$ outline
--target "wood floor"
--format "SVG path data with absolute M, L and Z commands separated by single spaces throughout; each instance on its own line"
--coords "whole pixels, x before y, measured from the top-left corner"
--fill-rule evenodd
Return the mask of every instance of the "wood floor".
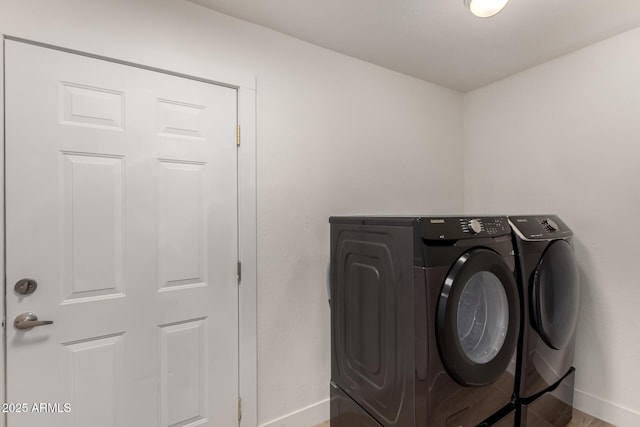
M 566 427 L 616 427 L 612 425 L 600 420 L 593 417 L 580 411 L 574 409 L 573 413 L 573 417 L 571 421 Z M 327 421 L 322 424 L 313 427 L 330 427 L 330 423 L 331 422 Z
M 573 412 L 573 417 L 568 427 L 616 427 L 611 424 L 605 422 L 595 418 L 594 417 L 574 409 Z

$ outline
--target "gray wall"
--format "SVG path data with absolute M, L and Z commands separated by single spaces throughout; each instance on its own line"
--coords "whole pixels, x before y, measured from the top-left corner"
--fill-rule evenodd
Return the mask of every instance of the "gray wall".
M 383 69 L 297 40 L 258 26 L 221 15 L 187 2 L 172 0 L 34 0 L 27 2 L 0 0 L 0 31 L 7 34 L 120 59 L 201 76 L 230 71 L 252 74 L 257 77 L 258 241 L 258 423 L 273 426 L 291 424 L 306 425 L 328 417 L 328 384 L 330 372 L 329 312 L 325 286 L 329 259 L 328 216 L 335 214 L 362 213 L 432 213 L 461 212 L 463 208 L 462 171 L 462 94 Z
M 640 232 L 640 77 L 640 29 L 636 29 L 466 94 L 464 100 L 465 211 L 469 212 L 558 213 L 576 233 L 576 251 L 582 280 L 582 307 L 577 340 L 575 406 L 620 426 L 640 426 L 640 400 L 638 396 L 640 348 L 639 327 L 640 279 L 635 269 L 640 252 L 635 241 Z
M 583 303 L 577 349 L 577 406 L 622 426 L 640 425 L 640 407 L 635 389 L 640 380 L 635 364 L 640 357 L 636 315 L 640 293 L 633 267 L 638 251 L 627 237 L 640 234 L 640 180 L 638 174 L 640 160 L 640 56 L 634 54 L 640 44 L 640 30 L 635 30 L 467 94 L 461 94 L 322 49 L 260 27 L 220 15 L 186 2 L 171 0 L 76 0 L 15 2 L 0 0 L 0 32 L 154 66 L 205 76 L 227 69 L 255 75 L 258 82 L 258 365 L 259 423 L 273 426 L 325 416 L 329 370 L 329 320 L 325 286 L 328 257 L 328 215 L 362 213 L 451 213 L 456 212 L 493 213 L 555 212 L 565 219 L 577 234 L 576 246 L 583 280 Z

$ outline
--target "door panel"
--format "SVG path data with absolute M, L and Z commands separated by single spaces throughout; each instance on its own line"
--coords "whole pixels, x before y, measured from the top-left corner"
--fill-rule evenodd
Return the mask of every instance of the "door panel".
M 68 408 L 73 411 L 73 417 L 74 425 L 113 426 L 123 425 L 123 399 L 125 392 L 123 381 L 124 376 L 123 333 L 111 336 L 98 337 L 73 343 L 64 343 L 62 353 L 63 401 L 72 405 Z
M 8 415 L 11 427 L 52 426 L 181 426 L 237 424 L 238 363 L 237 228 L 236 90 L 224 87 L 14 41 L 6 41 L 6 150 L 7 376 L 9 402 L 60 404 L 61 411 Z M 23 331 L 12 327 L 13 318 L 26 311 L 55 323 Z M 13 284 L 25 277 L 38 281 L 36 293 L 22 296 L 13 291 Z
M 60 152 L 60 165 L 62 241 L 61 268 L 62 302 L 65 303 L 96 298 L 124 296 L 124 243 L 123 239 L 124 225 L 123 218 L 124 198 L 124 158 L 120 156 L 104 156 L 85 154 Z

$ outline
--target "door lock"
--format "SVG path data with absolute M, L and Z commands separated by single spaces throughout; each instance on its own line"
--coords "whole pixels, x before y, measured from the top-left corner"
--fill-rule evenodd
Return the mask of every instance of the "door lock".
M 14 288 L 15 292 L 21 295 L 28 295 L 34 293 L 38 286 L 36 280 L 32 279 L 25 278 L 20 280 L 15 284 Z
M 39 321 L 37 317 L 34 313 L 28 312 L 29 313 L 24 313 L 17 316 L 14 321 L 14 325 L 16 329 L 22 329 L 20 330 L 30 329 L 34 327 L 39 326 L 53 324 L 53 321 Z

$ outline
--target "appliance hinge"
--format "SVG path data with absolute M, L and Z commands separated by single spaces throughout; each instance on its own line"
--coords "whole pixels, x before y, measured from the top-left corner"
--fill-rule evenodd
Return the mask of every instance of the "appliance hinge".
M 238 397 L 238 421 L 240 422 L 242 418 L 242 401 L 240 397 Z
M 237 125 L 236 130 L 236 141 L 238 147 L 240 145 L 241 137 L 240 125 Z
M 237 278 L 239 284 L 241 281 L 241 263 L 239 260 L 237 263 Z

